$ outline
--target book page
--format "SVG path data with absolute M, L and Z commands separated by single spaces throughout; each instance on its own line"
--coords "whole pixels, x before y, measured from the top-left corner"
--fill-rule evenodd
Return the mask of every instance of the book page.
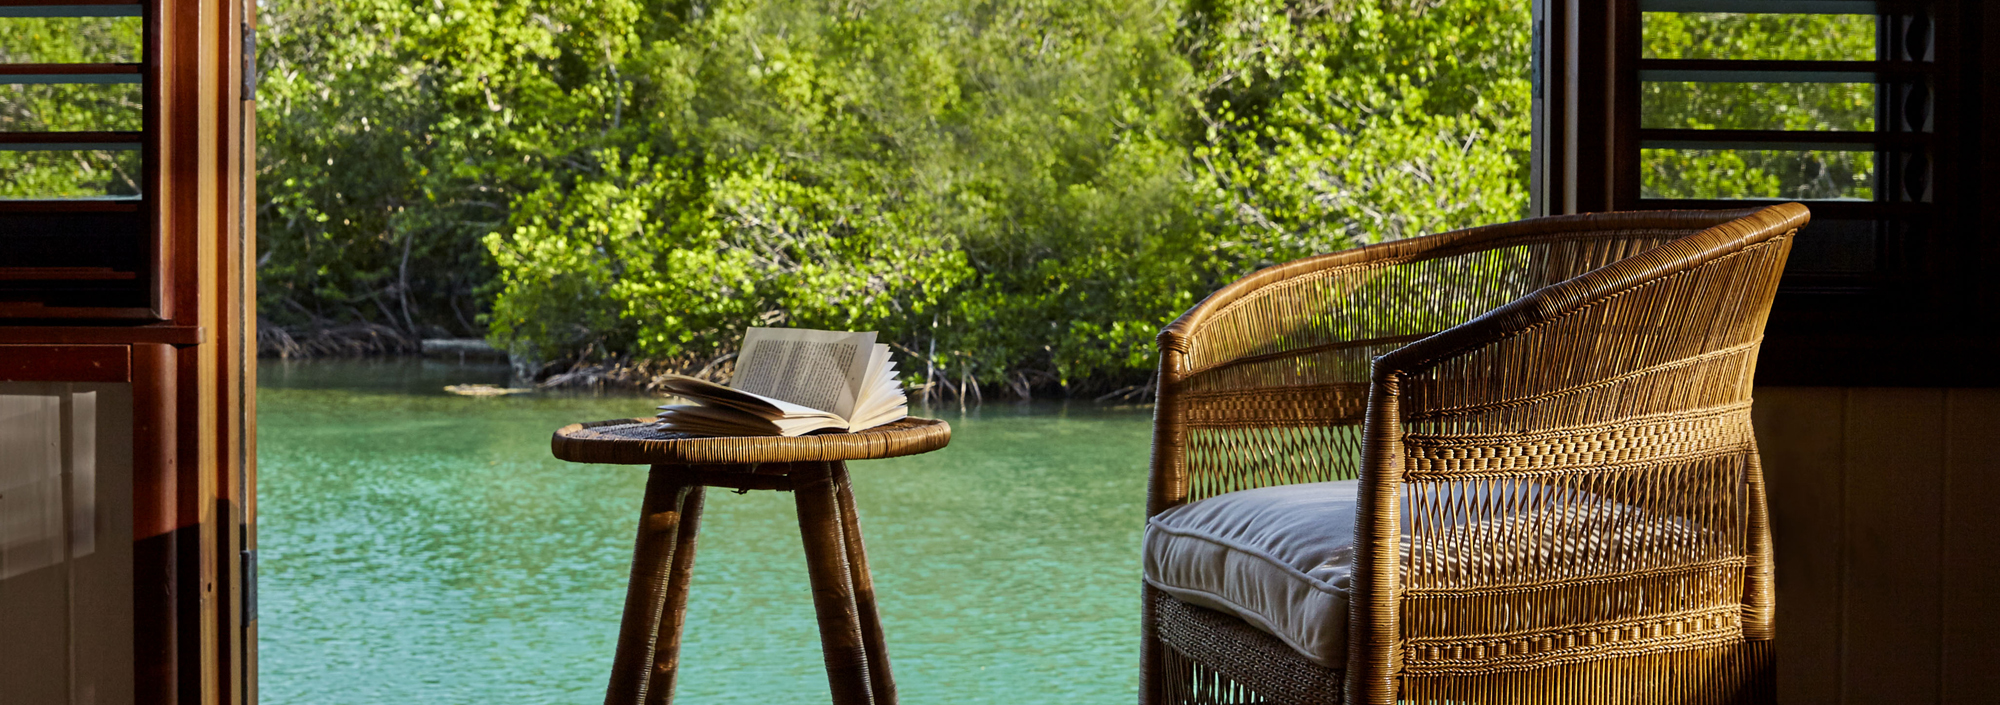
M 832 413 L 697 379 L 678 375 L 668 375 L 662 386 L 664 390 L 683 398 L 714 406 L 731 408 L 760 418 L 771 419 L 794 417 L 835 417 Z
M 729 387 L 835 414 L 844 419 L 851 415 L 863 388 L 876 334 L 777 328 L 752 328 L 747 332 Z

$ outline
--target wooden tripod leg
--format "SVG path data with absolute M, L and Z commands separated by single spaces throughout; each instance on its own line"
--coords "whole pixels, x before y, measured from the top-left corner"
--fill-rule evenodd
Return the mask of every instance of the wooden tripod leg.
M 654 656 L 654 648 L 678 537 L 682 503 L 690 488 L 679 480 L 672 467 L 655 465 L 649 474 L 638 525 L 634 557 L 610 680 L 605 699 L 606 705 L 643 705 Z
M 877 705 L 894 705 L 898 702 L 870 570 L 868 564 L 851 486 L 851 481 L 843 462 L 833 462 L 833 469 L 847 558 L 850 566 L 862 636 L 869 664 L 871 687 Z
M 687 488 L 680 506 L 680 518 L 676 544 L 672 557 L 665 598 L 655 642 L 651 676 L 644 701 L 649 705 L 665 705 L 672 701 L 678 668 L 678 660 L 692 570 L 700 527 L 700 521 L 705 495 L 705 486 L 694 485 Z
M 871 705 L 875 702 L 870 683 L 869 662 L 856 601 L 831 463 L 811 463 L 793 473 L 794 493 L 832 697 L 834 705 Z

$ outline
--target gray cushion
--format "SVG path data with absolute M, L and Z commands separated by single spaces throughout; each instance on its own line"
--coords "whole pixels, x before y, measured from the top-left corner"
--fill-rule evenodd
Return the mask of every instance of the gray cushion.
M 1280 639 L 1315 663 L 1331 667 L 1344 666 L 1346 650 L 1346 623 L 1357 483 L 1351 480 L 1270 487 L 1228 493 L 1171 508 L 1150 519 L 1145 533 L 1144 568 L 1146 582 L 1183 601 L 1232 614 Z
M 1327 667 L 1344 667 L 1358 481 L 1350 480 L 1269 487 L 1222 494 L 1169 509 L 1150 519 L 1145 533 L 1144 576 L 1148 583 L 1179 600 L 1232 614 L 1282 640 L 1310 660 Z M 1401 516 L 1401 568 L 1429 574 L 1476 575 L 1485 586 L 1540 581 L 1557 574 L 1575 578 L 1617 573 L 1666 560 L 1687 560 L 1690 551 L 1715 542 L 1685 519 L 1617 502 L 1571 487 L 1521 481 L 1433 488 L 1445 505 L 1514 507 L 1503 515 L 1477 519 L 1461 511 L 1426 518 L 1414 532 L 1410 516 Z M 1467 552 L 1461 547 L 1489 543 L 1504 549 L 1492 552 Z M 1415 554 L 1412 560 L 1413 533 L 1421 533 Z

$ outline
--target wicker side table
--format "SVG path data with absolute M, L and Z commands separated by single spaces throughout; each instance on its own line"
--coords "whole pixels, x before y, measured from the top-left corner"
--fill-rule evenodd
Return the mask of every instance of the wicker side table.
M 555 457 L 575 463 L 651 465 L 639 522 L 634 558 L 606 700 L 607 705 L 631 705 L 672 702 L 681 634 L 705 488 L 793 491 L 833 699 L 837 705 L 894 704 L 896 697 L 845 461 L 912 455 L 942 448 L 949 442 L 950 426 L 940 420 L 909 418 L 863 432 L 783 438 L 751 437 L 704 438 L 662 431 L 648 419 L 624 419 L 571 425 L 556 431 L 551 445 Z

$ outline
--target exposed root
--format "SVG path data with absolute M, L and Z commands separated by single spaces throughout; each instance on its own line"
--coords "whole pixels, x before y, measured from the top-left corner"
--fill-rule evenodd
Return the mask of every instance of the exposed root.
M 421 350 L 420 341 L 391 327 L 372 323 L 353 323 L 329 327 L 317 327 L 302 331 L 293 331 L 259 320 L 257 343 L 259 356 L 286 359 L 414 354 Z

